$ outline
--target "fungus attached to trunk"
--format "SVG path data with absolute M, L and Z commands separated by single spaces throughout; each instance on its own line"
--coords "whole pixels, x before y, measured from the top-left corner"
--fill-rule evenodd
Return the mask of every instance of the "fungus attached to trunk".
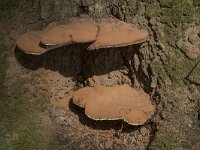
M 101 85 L 97 85 L 94 87 L 86 87 L 79 90 L 75 92 L 74 93 L 72 97 L 72 102 L 77 105 L 81 107 L 85 108 L 85 114 L 89 117 L 95 120 L 115 120 L 122 119 L 126 122 L 132 125 L 140 125 L 144 124 L 147 120 L 151 118 L 155 110 L 155 106 L 151 104 L 150 97 L 143 91 L 139 91 L 133 88 L 126 84 L 124 85 L 119 85 L 111 87 L 106 87 Z
M 98 28 L 98 26 L 95 21 L 91 18 L 87 16 L 80 16 L 82 17 L 78 17 L 71 20 L 70 23 L 66 24 L 59 25 L 55 27 L 50 30 L 42 37 L 41 42 L 42 44 L 47 45 L 56 45 L 60 44 L 65 45 L 76 43 L 86 43 L 95 41 L 96 39 Z
M 106 18 L 102 19 L 101 20 L 99 24 L 99 31 L 97 36 L 97 40 L 90 45 L 88 49 L 90 50 L 103 48 L 116 47 L 128 46 L 129 45 L 141 43 L 145 41 L 148 37 L 148 32 L 144 30 L 141 30 L 135 27 L 131 24 L 121 21 L 117 19 L 111 18 L 104 19 Z

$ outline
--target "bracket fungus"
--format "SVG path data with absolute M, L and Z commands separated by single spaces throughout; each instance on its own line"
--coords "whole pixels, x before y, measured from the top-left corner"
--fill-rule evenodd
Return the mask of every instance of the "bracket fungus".
M 82 15 L 82 16 L 71 19 L 71 20 L 68 24 L 60 23 L 51 23 L 51 24 L 47 26 L 47 28 L 41 31 L 31 31 L 23 34 L 18 37 L 16 43 L 18 48 L 20 49 L 27 54 L 40 55 L 44 53 L 49 50 L 55 49 L 62 46 L 77 43 L 89 43 L 95 41 L 97 37 L 98 27 L 98 26 L 94 20 L 88 16 L 84 15 Z
M 145 30 L 141 30 L 132 25 L 114 18 L 106 18 L 102 19 L 101 20 L 99 24 L 99 30 L 97 40 L 92 43 L 89 47 L 88 49 L 90 50 L 103 48 L 116 47 L 128 46 L 129 45 L 138 44 L 144 42 L 148 37 L 148 32 Z
M 49 50 L 50 50 L 66 45 L 78 43 L 91 43 L 88 48 L 88 50 L 92 50 L 96 49 L 114 47 L 119 47 L 142 43 L 148 38 L 148 32 L 145 30 L 141 30 L 137 28 L 133 25 L 113 18 L 104 18 L 97 22 L 88 16 L 83 14 L 82 16 L 71 19 L 68 24 L 54 23 L 50 24 L 47 28 L 41 31 L 32 31 L 21 35 L 17 40 L 17 45 L 20 49 L 26 53 L 31 54 L 39 55 L 44 53 Z M 40 45 L 43 44 L 43 47 Z
M 147 120 L 151 118 L 155 110 L 155 106 L 151 104 L 150 97 L 143 91 L 139 91 L 126 84 L 122 85 L 119 85 L 111 87 L 106 87 L 101 85 L 97 85 L 93 87 L 85 87 L 75 92 L 74 93 L 72 97 L 72 102 L 77 105 L 81 107 L 85 108 L 85 114 L 92 119 L 97 120 L 115 120 L 122 119 L 126 122 L 132 125 L 140 125 L 144 124 Z
M 91 45 L 86 49 L 90 50 L 113 47 L 119 47 L 142 43 L 148 38 L 148 32 L 145 30 L 141 30 L 135 27 L 131 24 L 126 23 L 117 19 L 111 18 L 104 18 L 97 22 L 88 16 L 82 15 L 84 16 L 77 17 L 73 19 L 67 24 L 55 23 L 51 24 L 45 29 L 41 31 L 34 31 L 28 32 L 20 36 L 17 40 L 17 47 L 26 53 L 30 54 L 39 55 L 45 53 L 46 51 L 54 49 L 65 45 L 79 43 L 88 43 Z M 110 87 L 106 87 L 99 84 L 93 87 L 85 87 L 75 92 L 72 97 L 72 102 L 77 105 L 81 107 L 85 108 L 85 114 L 89 117 L 96 120 L 116 120 L 121 119 L 127 122 L 132 125 L 140 125 L 144 124 L 147 120 L 151 118 L 156 108 L 152 104 L 148 95 L 143 91 L 139 91 L 126 84 Z

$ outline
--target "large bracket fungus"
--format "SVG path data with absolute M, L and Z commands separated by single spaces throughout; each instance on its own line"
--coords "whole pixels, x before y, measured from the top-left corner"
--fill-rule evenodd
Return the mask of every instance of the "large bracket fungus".
M 55 49 L 62 46 L 71 44 L 82 43 L 91 43 L 88 48 L 88 50 L 113 47 L 119 47 L 137 44 L 144 42 L 148 37 L 148 32 L 145 30 L 141 30 L 134 26 L 134 25 L 123 22 L 117 19 L 111 18 L 106 18 L 99 20 L 101 21 L 96 22 L 88 16 L 84 15 L 83 16 L 77 17 L 70 20 L 68 24 L 60 23 L 54 23 L 50 24 L 47 28 L 41 31 L 33 31 L 23 34 L 17 38 L 17 45 L 19 49 L 26 53 L 36 55 L 40 55 L 44 53 L 49 50 Z
M 132 125 L 141 125 L 145 123 L 148 119 L 150 119 L 153 114 L 155 109 L 153 105 L 152 105 L 148 94 L 141 90 L 139 91 L 126 84 L 122 85 L 119 85 L 111 87 L 101 86 L 103 85 L 97 85 L 93 87 L 86 87 L 74 92 L 72 99 L 75 104 L 81 107 L 85 108 L 85 114 L 89 117 L 95 120 L 115 120 L 122 119 L 128 123 Z
M 22 35 L 17 39 L 17 45 L 19 49 L 26 53 L 30 54 L 39 55 L 44 53 L 55 48 L 70 44 L 83 43 L 88 43 L 88 47 L 87 50 L 91 50 L 105 48 L 126 46 L 140 43 L 144 42 L 148 37 L 148 32 L 144 30 L 141 30 L 132 25 L 113 18 L 105 18 L 100 20 L 96 22 L 91 18 L 87 16 L 83 16 L 72 19 L 68 24 L 58 23 L 54 24 L 42 31 L 29 32 Z M 81 107 L 85 108 L 85 114 L 89 117 L 96 120 L 113 120 L 122 119 L 130 124 L 135 125 L 140 125 L 144 124 L 147 120 L 151 118 L 155 110 L 155 108 L 152 104 L 149 96 L 145 92 L 141 90 L 137 90 L 126 84 L 109 87 L 103 86 L 99 84 L 93 87 L 85 87 L 75 92 L 72 97 L 72 102 L 77 105 Z

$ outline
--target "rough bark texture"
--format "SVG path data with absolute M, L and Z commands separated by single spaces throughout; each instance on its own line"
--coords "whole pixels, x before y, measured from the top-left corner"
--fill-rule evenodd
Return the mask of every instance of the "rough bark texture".
M 200 44 L 200 2 L 197 0 L 145 0 L 141 1 L 133 0 L 115 0 L 111 1 L 101 0 L 29 0 L 31 1 L 23 0 L 20 1 L 11 0 L 0 2 L 0 30 L 1 34 L 0 53 L 1 57 L 0 68 L 0 102 L 0 144 L 4 148 L 25 149 L 23 148 L 40 149 L 46 149 L 56 132 L 65 149 L 85 149 L 84 144 L 92 149 L 126 149 L 130 148 L 141 149 L 197 149 L 199 144 L 200 104 L 199 78 L 200 68 L 199 62 Z M 127 83 L 136 87 L 142 87 L 153 99 L 157 106 L 157 111 L 153 119 L 143 127 L 135 129 L 131 128 L 129 134 L 121 135 L 125 140 L 121 143 L 114 139 L 114 144 L 105 141 L 104 134 L 98 133 L 101 138 L 97 139 L 93 138 L 88 140 L 88 135 L 95 132 L 85 129 L 83 125 L 79 131 L 75 135 L 71 132 L 72 128 L 63 128 L 63 126 L 69 126 L 62 119 L 66 120 L 66 116 L 71 116 L 77 118 L 70 111 L 62 117 L 58 112 L 52 114 L 56 121 L 55 125 L 50 121 L 48 113 L 46 112 L 49 99 L 54 102 L 67 96 L 72 91 L 84 85 L 82 83 L 91 85 L 92 83 L 90 78 L 94 75 L 98 75 L 103 85 L 111 85 Z M 41 29 L 49 23 L 53 21 L 66 21 L 70 18 L 78 15 L 82 13 L 86 13 L 96 19 L 105 16 L 111 15 L 121 20 L 128 22 L 134 23 L 149 30 L 150 34 L 149 40 L 141 46 L 135 46 L 113 49 L 108 49 L 87 53 L 84 48 L 84 45 L 74 45 L 50 52 L 42 56 L 30 56 L 22 53 L 14 48 L 15 37 L 19 34 L 28 31 Z M 113 128 L 111 124 L 106 122 L 99 125 L 95 122 L 90 122 L 85 124 L 101 131 L 104 127 Z M 104 143 L 106 144 L 98 146 L 90 143 L 95 143 L 93 140 L 100 140 L 104 140 L 96 143 Z M 18 127 L 20 123 L 14 124 L 22 119 L 22 127 Z M 86 142 L 81 145 L 80 138 L 84 138 Z M 134 144 L 129 144 L 129 140 L 135 138 Z M 78 108 L 70 108 L 76 113 Z M 55 141 L 52 145 L 60 145 Z M 34 138 L 29 141 L 30 135 Z M 83 116 L 79 118 L 88 119 Z M 64 136 L 63 132 L 69 134 Z M 79 144 L 70 144 L 70 140 L 73 143 Z

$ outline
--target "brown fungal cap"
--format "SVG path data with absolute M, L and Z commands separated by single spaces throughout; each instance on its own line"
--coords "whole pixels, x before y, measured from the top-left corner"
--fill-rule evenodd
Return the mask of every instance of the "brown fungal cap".
M 141 43 L 145 41 L 148 37 L 148 32 L 144 30 L 140 30 L 132 25 L 125 22 L 123 22 L 117 19 L 111 18 L 106 18 L 108 19 L 103 19 L 100 21 L 99 28 L 99 32 L 96 41 L 90 45 L 88 49 L 90 50 L 103 48 L 116 47 L 120 47 L 135 44 Z
M 107 87 L 100 85 L 98 85 L 94 87 L 86 87 L 79 90 L 74 93 L 72 97 L 72 102 L 77 105 L 81 107 L 85 108 L 85 114 L 89 117 L 95 120 L 115 120 L 122 119 L 130 124 L 135 125 L 140 125 L 144 124 L 147 120 L 151 118 L 155 110 L 154 106 L 152 105 L 149 97 L 146 93 L 142 91 L 138 91 L 129 86 L 130 85 L 124 84 L 126 85 L 120 85 L 112 87 Z
M 47 50 L 39 46 L 40 41 L 42 34 L 40 31 L 32 31 L 30 32 L 25 33 L 17 38 L 17 47 L 26 53 L 31 54 L 32 54 L 38 55 L 43 53 Z
M 98 27 L 94 20 L 91 18 L 87 16 L 83 16 L 79 17 L 72 19 L 70 23 L 68 24 L 59 25 L 53 28 L 46 33 L 41 40 L 41 43 L 45 45 L 51 45 L 64 44 L 81 43 L 86 43 L 95 41 L 96 39 L 98 28 Z

